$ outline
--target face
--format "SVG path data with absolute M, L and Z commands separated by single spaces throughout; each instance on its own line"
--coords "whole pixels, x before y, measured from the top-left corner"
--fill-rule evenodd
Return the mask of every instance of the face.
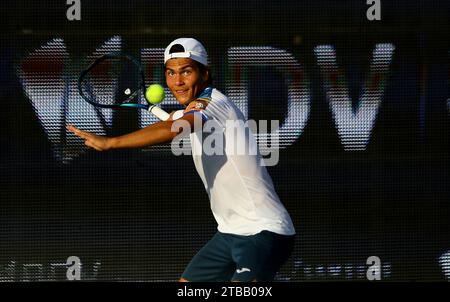
M 204 90 L 207 86 L 207 74 L 202 75 L 195 61 L 189 58 L 175 58 L 167 61 L 165 69 L 165 75 L 167 84 L 172 93 L 180 104 L 187 106 L 190 102 L 196 98 L 200 92 Z

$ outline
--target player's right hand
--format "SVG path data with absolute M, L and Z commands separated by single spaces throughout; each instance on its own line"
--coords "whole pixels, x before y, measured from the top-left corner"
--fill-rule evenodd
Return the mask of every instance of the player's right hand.
M 112 145 L 111 138 L 103 136 L 96 135 L 92 133 L 84 131 L 81 130 L 72 125 L 68 125 L 67 130 L 73 133 L 77 136 L 85 140 L 85 145 L 98 151 L 106 151 L 110 149 Z

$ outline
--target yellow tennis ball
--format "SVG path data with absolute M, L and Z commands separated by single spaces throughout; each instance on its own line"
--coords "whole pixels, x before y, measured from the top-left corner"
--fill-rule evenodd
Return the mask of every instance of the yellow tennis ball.
M 163 101 L 164 97 L 165 97 L 165 93 L 164 89 L 161 85 L 157 84 L 151 84 L 146 90 L 145 96 L 147 101 L 152 104 L 157 104 Z

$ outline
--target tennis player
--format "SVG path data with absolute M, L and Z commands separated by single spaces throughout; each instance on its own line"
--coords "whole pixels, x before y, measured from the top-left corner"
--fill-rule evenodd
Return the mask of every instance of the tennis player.
M 189 129 L 194 164 L 209 196 L 211 208 L 218 225 L 218 231 L 192 259 L 181 276 L 180 281 L 272 281 L 276 273 L 287 260 L 292 252 L 294 244 L 295 230 L 289 214 L 281 203 L 259 152 L 238 153 L 231 146 L 242 145 L 249 146 L 248 150 L 258 149 L 254 136 L 246 128 L 244 114 L 226 96 L 211 86 L 211 78 L 206 50 L 200 42 L 192 38 L 179 38 L 170 43 L 164 52 L 165 74 L 167 85 L 179 103 L 185 107 L 182 117 L 175 121 L 171 119 L 155 123 L 137 131 L 122 136 L 114 137 L 99 136 L 68 125 L 68 130 L 85 140 L 85 145 L 99 151 L 122 148 L 139 148 L 171 141 L 184 130 Z M 220 146 L 220 152 L 205 152 L 201 137 L 208 135 L 202 126 L 199 132 L 195 125 L 199 123 L 203 125 L 213 121 L 226 141 Z M 191 127 L 171 127 L 179 121 Z

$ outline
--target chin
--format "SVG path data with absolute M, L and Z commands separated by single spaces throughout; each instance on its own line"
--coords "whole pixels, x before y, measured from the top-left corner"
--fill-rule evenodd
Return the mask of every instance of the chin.
M 178 100 L 178 102 L 182 105 L 187 105 L 189 102 L 189 100 L 185 99 L 181 100 Z
M 187 106 L 190 102 L 194 100 L 194 98 L 186 98 L 182 100 L 179 100 L 179 103 L 183 104 L 181 105 L 185 105 Z

